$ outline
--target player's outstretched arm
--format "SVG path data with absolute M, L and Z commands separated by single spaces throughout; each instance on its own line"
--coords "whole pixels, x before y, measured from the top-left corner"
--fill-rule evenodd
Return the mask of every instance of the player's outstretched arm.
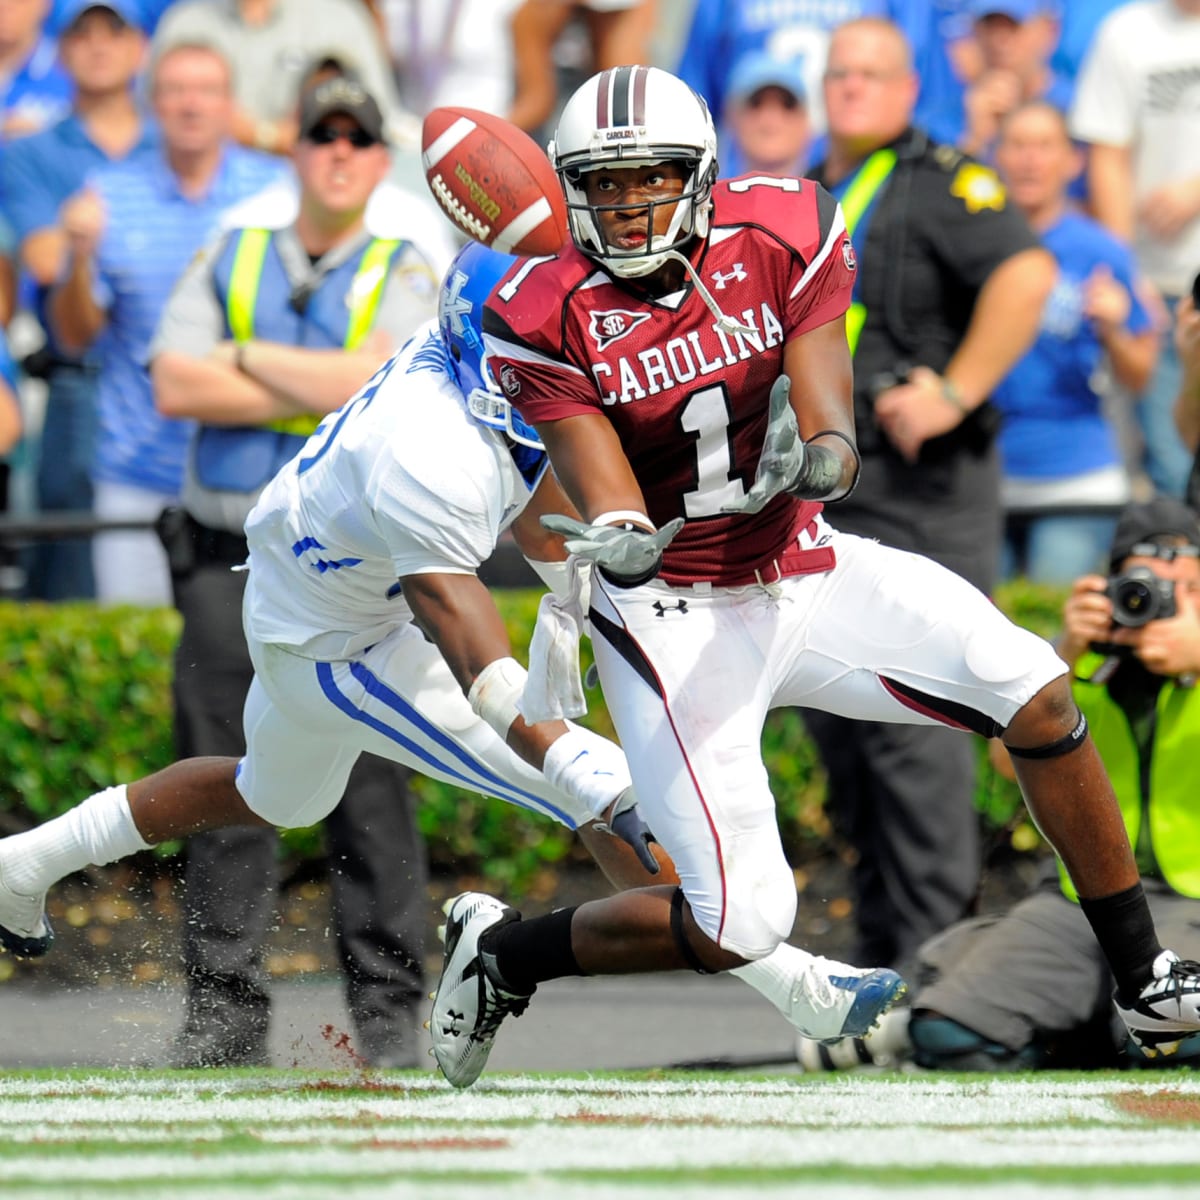
M 589 731 L 560 720 L 526 723 L 517 708 L 527 674 L 515 659 L 503 620 L 486 586 L 474 575 L 432 573 L 406 576 L 401 581 L 404 595 L 420 628 L 439 650 L 476 713 L 503 737 L 512 750 L 544 774 L 551 784 L 580 801 L 618 837 L 630 844 L 647 872 L 657 874 L 660 866 L 649 845 L 652 836 L 639 816 L 625 758 L 617 745 Z
M 775 497 L 785 492 L 810 500 L 837 500 L 848 494 L 857 479 L 858 457 L 855 447 L 852 396 L 852 372 L 843 318 L 817 327 L 790 341 L 785 352 L 784 370 L 771 389 L 768 403 L 767 424 L 754 482 L 742 499 L 724 507 L 726 512 L 758 513 Z

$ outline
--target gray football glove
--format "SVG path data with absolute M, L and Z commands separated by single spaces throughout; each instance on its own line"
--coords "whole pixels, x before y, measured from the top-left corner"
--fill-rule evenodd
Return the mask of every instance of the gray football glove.
M 794 486 L 805 464 L 805 444 L 800 436 L 794 412 L 790 404 L 790 378 L 784 373 L 773 383 L 769 398 L 769 417 L 754 483 L 742 499 L 722 507 L 723 512 L 757 514 L 776 496 Z
M 628 787 L 614 800 L 606 822 L 598 822 L 597 827 L 621 839 L 631 846 L 648 873 L 655 875 L 660 872 L 660 865 L 650 849 L 649 844 L 657 840 L 640 815 L 636 795 L 632 787 Z
M 655 533 L 613 525 L 593 525 L 559 514 L 541 516 L 542 527 L 565 536 L 567 551 L 593 561 L 611 581 L 619 586 L 635 586 L 653 577 L 661 562 L 662 552 L 682 527 L 685 520 L 677 518 L 669 522 Z

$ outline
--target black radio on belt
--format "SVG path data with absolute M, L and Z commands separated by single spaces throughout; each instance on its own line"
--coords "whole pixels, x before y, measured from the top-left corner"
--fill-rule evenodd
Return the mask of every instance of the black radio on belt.
M 199 567 L 214 564 L 231 567 L 245 562 L 248 555 L 247 540 L 243 534 L 209 527 L 197 522 L 184 508 L 170 507 L 162 511 L 155 523 L 155 528 L 167 554 L 169 567 L 173 577 L 180 578 L 187 576 Z

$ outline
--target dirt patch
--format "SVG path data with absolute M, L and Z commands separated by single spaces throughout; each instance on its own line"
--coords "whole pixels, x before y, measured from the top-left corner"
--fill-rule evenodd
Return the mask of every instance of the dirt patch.
M 1171 1089 L 1162 1089 L 1154 1093 L 1126 1092 L 1113 1094 L 1110 1098 L 1115 1107 L 1124 1112 L 1152 1123 L 1200 1124 L 1200 1098 L 1183 1095 Z

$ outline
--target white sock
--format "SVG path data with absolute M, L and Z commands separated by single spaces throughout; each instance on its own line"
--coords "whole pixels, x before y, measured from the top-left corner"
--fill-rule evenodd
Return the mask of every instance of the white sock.
M 789 1015 L 792 990 L 797 977 L 816 961 L 816 955 L 782 942 L 773 953 L 764 958 L 750 962 L 744 966 L 732 969 L 730 973 L 741 979 L 771 1002 L 785 1016 Z
M 4 839 L 2 844 L 5 882 L 15 893 L 38 896 L 63 877 L 85 866 L 106 864 L 150 847 L 137 830 L 128 805 L 124 784 L 94 794 L 69 811 L 33 829 Z

